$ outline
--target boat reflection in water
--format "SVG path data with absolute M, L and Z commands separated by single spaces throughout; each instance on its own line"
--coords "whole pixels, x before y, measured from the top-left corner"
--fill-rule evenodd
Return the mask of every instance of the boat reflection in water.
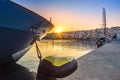
M 75 40 L 40 40 L 42 41 L 38 42 L 39 47 L 42 54 L 42 56 L 43 58 L 47 56 L 53 56 L 51 55 L 56 56 L 62 57 L 69 56 L 76 58 L 76 59 L 82 56 L 95 49 L 95 45 L 93 43 L 89 42 L 83 42 Z M 30 49 L 30 51 L 28 51 L 28 53 L 19 60 L 18 63 L 24 66 L 29 68 L 31 71 L 35 71 L 36 73 L 39 61 L 38 56 L 37 58 L 35 46 L 34 44 L 33 48 Z

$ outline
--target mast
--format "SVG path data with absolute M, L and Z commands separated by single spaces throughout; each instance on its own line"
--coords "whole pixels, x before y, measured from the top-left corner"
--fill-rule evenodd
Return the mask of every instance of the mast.
M 107 33 L 106 26 L 106 12 L 105 8 L 103 8 L 102 15 L 102 26 L 104 30 L 104 35 L 106 38 L 106 31 Z

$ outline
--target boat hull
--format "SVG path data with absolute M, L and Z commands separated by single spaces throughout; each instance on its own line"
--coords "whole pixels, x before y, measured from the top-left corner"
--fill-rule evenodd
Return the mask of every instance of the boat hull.
M 50 31 L 53 27 L 52 23 L 51 23 L 39 15 L 19 5 L 15 3 L 10 1 L 11 0 L 0 0 L 0 19 L 1 17 L 0 22 L 0 66 L 6 64 L 13 62 L 15 62 L 21 58 L 31 47 L 34 43 L 35 38 L 33 37 L 36 36 L 40 38 L 40 39 Z
M 0 27 L 0 64 L 8 63 L 14 60 L 14 61 L 18 60 L 22 55 L 23 57 L 23 55 L 26 51 L 30 49 L 31 48 L 27 48 L 33 45 L 32 44 L 34 43 L 30 43 L 33 41 L 33 33 L 31 32 L 19 30 L 14 29 L 4 28 Z M 18 54 L 20 56 L 12 56 L 16 53 L 17 55 L 17 52 L 21 52 L 20 51 L 22 52 Z M 24 50 L 22 51 L 20 50 Z

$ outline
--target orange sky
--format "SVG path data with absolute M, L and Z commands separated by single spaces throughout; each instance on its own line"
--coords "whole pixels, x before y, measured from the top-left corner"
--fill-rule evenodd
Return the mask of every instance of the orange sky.
M 51 11 L 51 13 L 44 13 L 42 14 L 43 13 L 37 12 L 41 14 L 39 15 L 45 16 L 44 17 L 49 20 L 50 17 L 52 17 L 52 22 L 55 26 L 55 30 L 58 28 L 62 29 L 64 31 L 72 31 L 81 30 L 85 30 L 99 28 L 103 25 L 101 25 L 102 23 L 101 24 L 102 21 L 101 16 L 96 17 L 96 15 L 94 18 L 94 15 L 92 15 L 88 17 L 88 15 L 83 15 L 85 14 L 78 15 L 77 13 L 64 11 L 58 11 L 54 10 L 56 11 Z M 101 15 L 101 12 L 100 13 Z M 49 16 L 50 15 L 52 16 Z
M 55 26 L 53 30 L 54 31 L 59 28 L 63 30 L 64 31 L 69 31 L 84 30 L 88 30 L 92 29 L 101 28 L 102 26 L 102 7 L 98 12 L 91 14 L 93 13 L 84 13 L 86 14 L 82 13 L 80 14 L 75 12 L 62 10 L 49 10 L 51 11 L 47 10 L 47 11 L 42 10 L 38 12 L 37 10 L 36 12 L 43 16 L 47 19 L 49 20 L 51 16 L 52 18 L 52 22 Z M 120 26 L 120 21 L 119 23 L 120 19 L 120 15 L 119 17 L 117 13 L 117 15 L 112 15 L 109 13 L 107 12 L 110 12 L 106 10 L 107 14 L 107 27 L 116 26 Z
M 82 30 L 86 30 L 98 28 L 102 27 L 102 11 L 103 5 L 106 10 L 107 16 L 107 27 L 116 26 L 120 26 L 120 4 L 119 6 L 120 0 L 34 0 L 36 1 L 32 0 L 13 0 L 17 3 L 20 4 L 25 7 L 30 9 L 31 10 L 37 13 L 45 18 L 49 20 L 51 16 L 52 18 L 52 23 L 53 23 L 55 27 L 55 31 L 58 27 L 59 28 L 64 31 L 71 31 Z

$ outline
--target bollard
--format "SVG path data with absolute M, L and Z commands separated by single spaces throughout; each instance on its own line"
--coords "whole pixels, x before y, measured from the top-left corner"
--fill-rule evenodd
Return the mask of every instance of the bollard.
M 57 80 L 57 78 L 63 78 L 73 73 L 77 68 L 77 61 L 75 59 L 68 57 L 61 57 L 51 56 L 47 56 L 49 57 L 45 57 L 41 62 L 38 67 L 37 76 L 37 78 L 35 79 L 40 80 Z

